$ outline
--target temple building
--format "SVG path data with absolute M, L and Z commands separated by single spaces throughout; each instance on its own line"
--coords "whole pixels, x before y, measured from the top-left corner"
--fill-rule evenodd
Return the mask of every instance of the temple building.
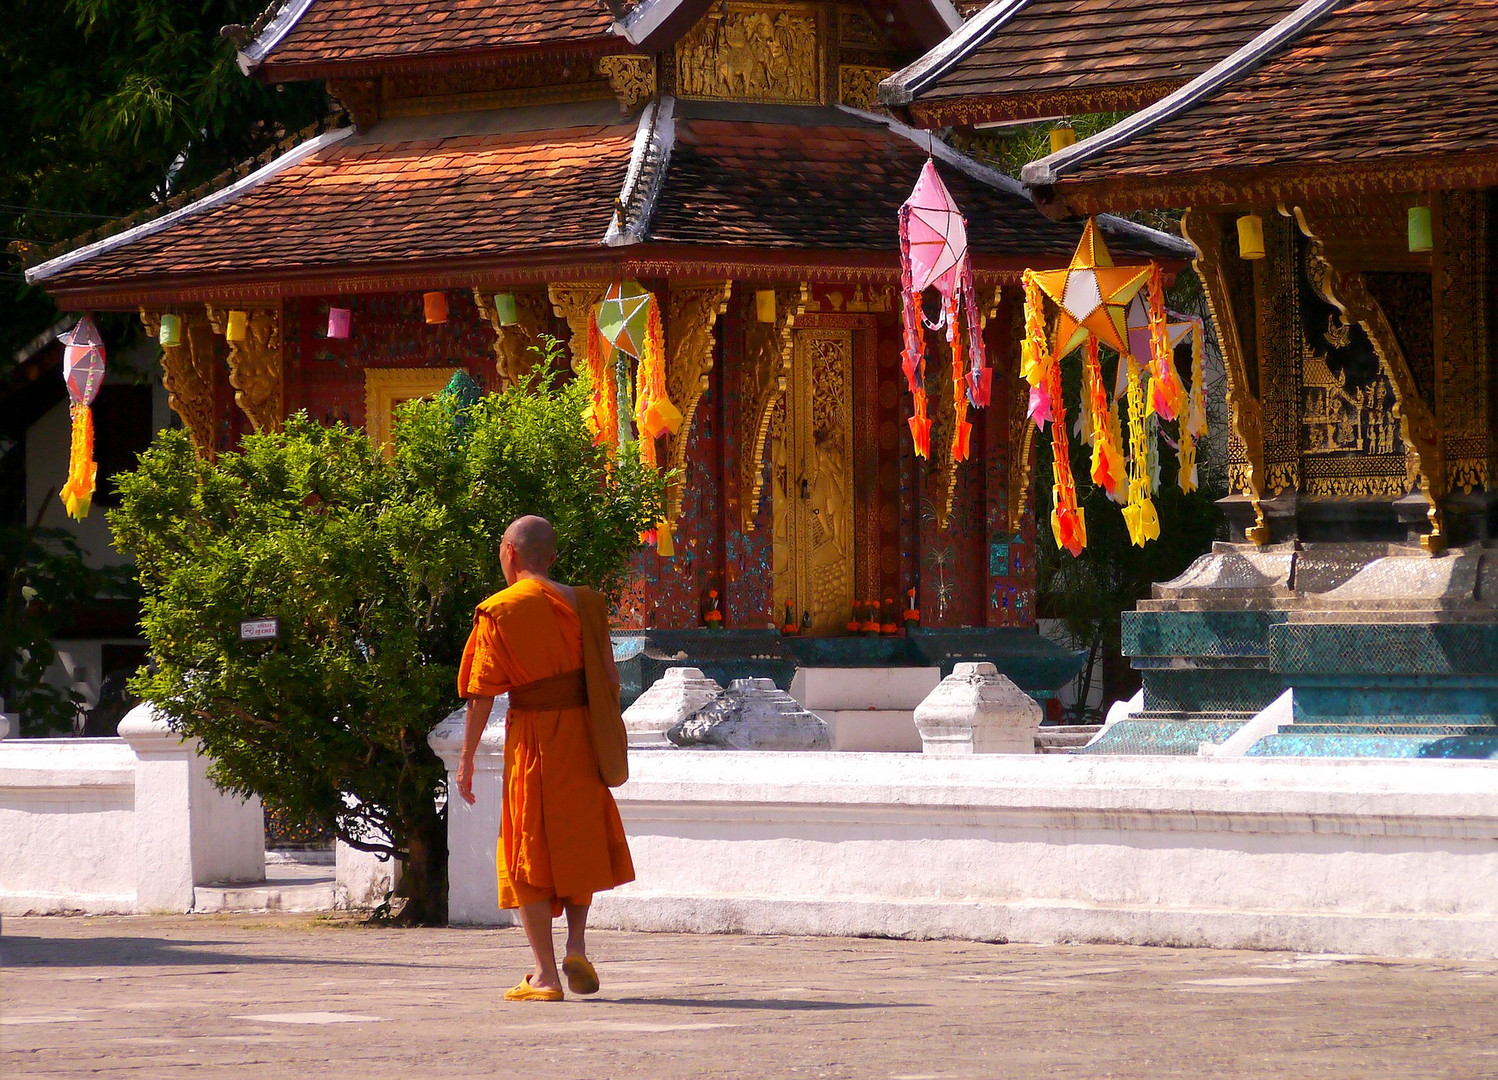
M 1021 173 L 1036 202 L 1058 221 L 1109 211 L 1180 209 L 1221 341 L 1228 374 L 1232 543 L 1222 544 L 1125 619 L 1125 646 L 1144 677 L 1143 699 L 1096 749 L 1196 753 L 1202 744 L 1232 742 L 1251 755 L 1489 756 L 1498 751 L 1498 564 L 1490 554 L 1495 518 L 1495 275 L 1494 190 L 1498 185 L 1498 142 L 1482 119 L 1498 105 L 1498 83 L 1475 74 L 1498 67 L 1498 4 L 1488 0 L 1313 0 L 1297 4 L 994 3 L 945 44 L 883 85 L 882 99 L 927 123 L 987 123 L 1137 107 L 1127 119 L 1029 165 Z M 1104 56 L 1095 85 L 1084 68 L 1091 49 Z
M 1048 221 L 1013 180 L 876 110 L 877 82 L 961 26 L 948 0 L 791 3 L 541 0 L 284 0 L 249 28 L 231 28 L 245 73 L 268 83 L 321 78 L 347 116 L 158 213 L 32 268 L 27 275 L 69 310 L 136 309 L 154 335 L 169 314 L 182 329 L 161 357 L 172 405 L 203 454 L 233 447 L 244 432 L 273 430 L 293 411 L 354 424 L 388 440 L 396 403 L 439 390 L 460 369 L 491 390 L 528 378 L 543 334 L 565 341 L 578 370 L 595 310 L 610 282 L 639 281 L 656 296 L 664 326 L 667 393 L 685 420 L 659 443 L 660 461 L 680 474 L 667 495 L 674 554 L 647 549 L 618 613 L 621 628 L 693 635 L 719 615 L 726 634 L 755 635 L 752 651 L 796 662 L 772 642 L 789 615 L 808 647 L 913 602 L 928 632 L 966 633 L 932 663 L 1009 653 L 1049 657 L 1021 683 L 1042 692 L 1064 681 L 1075 662 L 1035 639 L 1033 524 L 1020 513 L 1027 476 L 1010 468 L 1010 445 L 1024 423 L 1024 393 L 1015 394 L 1022 270 L 1067 263 L 1082 224 Z M 992 404 L 974 412 L 970 459 L 953 462 L 951 381 L 935 379 L 933 456 L 913 453 L 902 353 L 897 214 L 929 155 L 967 218 L 993 382 Z M 1189 246 L 1117 218 L 1104 220 L 1108 241 L 1119 254 L 1182 267 Z M 921 662 L 903 639 L 843 661 Z

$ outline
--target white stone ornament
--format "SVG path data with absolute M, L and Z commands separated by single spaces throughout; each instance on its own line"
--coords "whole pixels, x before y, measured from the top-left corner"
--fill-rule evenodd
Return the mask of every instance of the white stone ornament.
M 780 689 L 768 678 L 735 679 L 725 692 L 694 714 L 671 728 L 665 735 L 672 744 L 685 747 L 714 747 L 736 750 L 828 750 L 831 746 L 830 728 L 821 718 L 807 711 L 788 693 Z
M 1040 706 L 1005 676 L 999 674 L 992 662 L 960 663 L 914 711 L 914 721 L 922 740 L 925 755 L 959 755 L 993 753 L 1033 754 L 1042 712 Z
M 723 693 L 723 688 L 697 668 L 677 667 L 669 669 L 622 713 L 630 746 L 670 746 L 666 732 L 699 711 Z

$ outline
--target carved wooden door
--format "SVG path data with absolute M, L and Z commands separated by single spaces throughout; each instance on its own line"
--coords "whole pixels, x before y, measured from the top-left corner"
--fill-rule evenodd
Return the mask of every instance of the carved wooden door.
M 852 369 L 853 331 L 840 329 L 796 330 L 791 373 L 785 394 L 772 422 L 774 549 L 776 615 L 782 617 L 788 603 L 797 622 L 809 616 L 809 634 L 843 633 L 850 615 L 854 589 Z

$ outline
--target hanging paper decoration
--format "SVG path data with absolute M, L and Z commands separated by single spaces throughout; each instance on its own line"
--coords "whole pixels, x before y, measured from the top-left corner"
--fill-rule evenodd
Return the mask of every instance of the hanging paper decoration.
M 225 338 L 227 342 L 237 343 L 245 341 L 247 336 L 248 312 L 241 310 L 230 310 L 225 329 Z
M 351 326 L 351 309 L 335 307 L 330 307 L 326 335 L 327 339 L 344 340 L 350 338 Z
M 899 211 L 904 335 L 903 368 L 914 403 L 914 415 L 908 420 L 917 455 L 929 458 L 932 421 L 928 414 L 923 326 L 946 331 L 953 362 L 954 429 L 951 435 L 952 461 L 959 462 L 968 457 L 971 426 L 966 419 L 967 407 L 986 407 L 991 395 L 991 370 L 987 367 L 982 338 L 982 327 L 967 240 L 966 221 L 937 172 L 933 161 L 929 157 L 911 194 Z M 927 323 L 920 301 L 927 288 L 935 288 L 942 300 L 941 317 L 935 324 Z
M 427 324 L 439 324 L 446 323 L 448 319 L 448 305 L 446 292 L 432 291 L 423 293 L 423 303 L 424 319 Z
M 84 315 L 72 330 L 59 338 L 64 344 L 64 376 L 70 400 L 71 430 L 69 473 L 60 496 L 70 517 L 81 521 L 90 512 L 97 476 L 97 465 L 93 459 L 94 440 L 91 405 L 98 393 L 105 374 L 105 352 L 103 340 L 90 316 Z
M 161 317 L 159 327 L 158 338 L 159 344 L 165 347 L 172 347 L 181 345 L 181 321 L 178 315 L 170 313 L 164 313 Z
M 1189 395 L 1175 367 L 1173 348 L 1189 333 L 1200 333 L 1198 322 L 1186 319 L 1171 320 L 1164 306 L 1163 278 L 1158 265 L 1115 266 L 1095 223 L 1089 219 L 1071 264 L 1065 270 L 1025 272 L 1026 326 L 1021 355 L 1021 373 L 1030 386 L 1029 415 L 1040 428 L 1051 422 L 1054 463 L 1052 528 L 1058 544 L 1077 555 L 1086 547 L 1086 530 L 1071 471 L 1065 408 L 1062 398 L 1061 359 L 1083 345 L 1082 397 L 1077 434 L 1092 447 L 1091 480 L 1121 504 L 1132 543 L 1141 545 L 1159 536 L 1159 515 L 1151 497 L 1158 486 L 1159 460 L 1155 440 L 1161 421 L 1177 420 L 1180 433 L 1181 484 L 1186 491 L 1195 487 L 1195 441 L 1206 431 L 1201 382 L 1199 337 L 1195 341 L 1193 387 Z M 1100 349 L 1104 344 L 1118 354 L 1118 392 L 1110 394 L 1102 371 Z M 1044 297 L 1049 297 L 1059 308 L 1054 339 L 1045 333 Z M 1126 456 L 1119 413 L 1113 399 L 1124 395 L 1129 436 Z
M 663 435 L 679 433 L 684 417 L 671 401 L 667 392 L 662 321 L 655 295 L 634 280 L 609 284 L 590 324 L 588 365 L 593 387 L 591 418 L 597 440 L 622 446 L 630 439 L 630 417 L 638 438 L 641 461 L 657 466 L 656 440 Z M 655 543 L 659 554 L 667 558 L 675 553 L 669 522 L 660 522 L 647 541 Z M 629 377 L 629 358 L 636 359 L 633 386 Z
M 496 321 L 502 326 L 515 326 L 518 322 L 517 301 L 515 293 L 510 292 L 494 294 L 493 305 Z

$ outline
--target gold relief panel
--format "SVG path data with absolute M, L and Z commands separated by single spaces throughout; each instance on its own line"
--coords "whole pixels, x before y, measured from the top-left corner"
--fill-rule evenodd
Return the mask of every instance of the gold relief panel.
M 810 104 L 822 102 L 822 52 L 819 39 L 818 7 L 809 4 L 767 5 L 728 3 L 715 7 L 679 41 L 675 49 L 677 95 L 689 98 Z

